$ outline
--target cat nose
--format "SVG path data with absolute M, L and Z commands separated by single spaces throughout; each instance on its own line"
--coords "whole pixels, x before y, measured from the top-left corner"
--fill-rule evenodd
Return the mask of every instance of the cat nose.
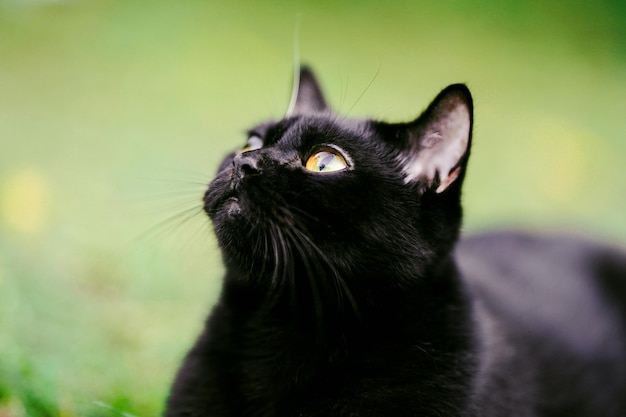
M 248 156 L 244 154 L 236 155 L 233 161 L 233 165 L 236 173 L 238 177 L 243 178 L 244 176 L 248 176 L 260 173 L 260 169 L 258 165 L 258 159 Z

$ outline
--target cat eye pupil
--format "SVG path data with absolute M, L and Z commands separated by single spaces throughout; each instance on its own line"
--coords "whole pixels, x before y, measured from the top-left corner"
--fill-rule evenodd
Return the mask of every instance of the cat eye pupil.
M 327 164 L 329 164 L 336 156 L 330 153 L 320 158 L 319 165 L 319 170 L 322 171 L 323 171 Z
M 306 162 L 305 166 L 307 170 L 315 172 L 330 172 L 343 170 L 349 166 L 346 160 L 337 150 L 328 148 L 330 149 L 324 149 L 314 153 L 310 156 Z

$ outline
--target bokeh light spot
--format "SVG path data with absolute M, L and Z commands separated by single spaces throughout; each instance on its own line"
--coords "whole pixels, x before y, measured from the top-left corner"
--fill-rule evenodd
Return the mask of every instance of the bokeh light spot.
M 34 169 L 29 168 L 16 171 L 8 175 L 6 179 L 0 185 L 0 210 L 1 216 L 5 224 L 12 229 L 18 232 L 30 234 L 37 233 L 43 228 L 48 204 L 49 194 L 49 187 L 44 177 L 41 173 Z
M 554 121 L 547 121 L 536 126 L 532 136 L 533 148 L 537 150 L 535 157 L 540 160 L 541 177 L 537 182 L 539 190 L 544 197 L 555 203 L 566 203 L 574 201 L 583 191 L 586 185 L 586 181 L 595 149 L 602 141 L 591 133 L 576 128 L 567 124 Z

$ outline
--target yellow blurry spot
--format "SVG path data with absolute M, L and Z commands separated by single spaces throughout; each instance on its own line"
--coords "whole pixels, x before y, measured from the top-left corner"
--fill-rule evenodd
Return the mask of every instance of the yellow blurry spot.
M 7 402 L 6 399 L 0 406 L 0 416 L 6 416 L 10 417 L 13 416 L 26 415 L 26 411 L 23 405 L 20 400 L 14 397 L 10 397 Z
M 591 133 L 567 124 L 553 121 L 549 121 L 538 124 L 532 133 L 533 148 L 537 150 L 535 164 L 541 171 L 541 178 L 538 184 L 539 189 L 545 197 L 555 202 L 565 203 L 573 201 L 584 192 L 585 181 L 589 174 L 590 163 L 597 151 L 597 145 L 602 142 Z
M 19 232 L 26 233 L 37 233 L 43 227 L 44 219 L 48 201 L 48 186 L 45 179 L 38 171 L 30 169 L 26 169 L 10 174 L 0 185 L 0 214 L 4 222 L 10 227 Z

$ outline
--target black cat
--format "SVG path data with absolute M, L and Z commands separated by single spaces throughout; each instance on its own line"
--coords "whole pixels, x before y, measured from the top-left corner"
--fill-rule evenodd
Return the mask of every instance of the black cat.
M 221 295 L 198 341 L 187 356 L 174 383 L 165 416 L 266 417 L 543 416 L 626 417 L 626 256 L 617 249 L 571 238 L 513 233 L 498 233 L 457 241 L 461 222 L 460 194 L 470 149 L 473 112 L 471 94 L 464 85 L 452 85 L 441 92 L 417 120 L 399 124 L 344 118 L 330 111 L 310 70 L 303 68 L 293 110 L 282 120 L 264 123 L 250 130 L 246 146 L 225 159 L 204 197 L 205 209 L 213 222 L 227 270 Z

